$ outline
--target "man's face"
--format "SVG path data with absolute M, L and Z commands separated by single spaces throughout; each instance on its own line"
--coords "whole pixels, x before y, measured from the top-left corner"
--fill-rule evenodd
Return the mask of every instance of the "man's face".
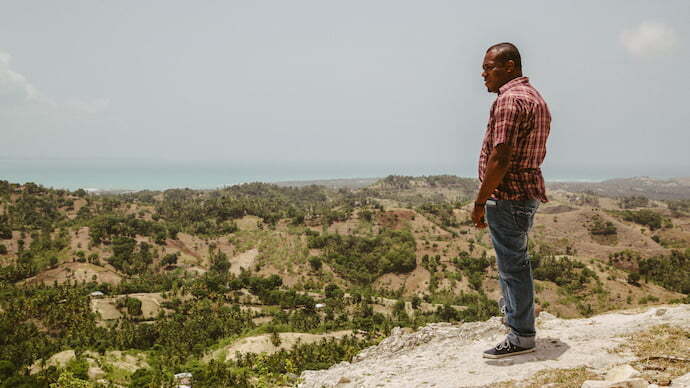
M 496 58 L 498 54 L 496 50 L 492 50 L 486 53 L 482 66 L 482 75 L 488 92 L 497 93 L 499 92 L 499 88 L 513 78 L 514 68 L 512 60 L 505 63 L 502 63 Z

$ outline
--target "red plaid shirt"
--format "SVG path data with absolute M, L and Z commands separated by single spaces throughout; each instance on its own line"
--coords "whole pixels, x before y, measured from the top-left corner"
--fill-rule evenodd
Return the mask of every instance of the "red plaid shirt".
M 497 199 L 511 200 L 537 199 L 543 202 L 547 202 L 543 177 L 540 168 L 546 153 L 546 144 L 550 129 L 551 116 L 546 103 L 536 89 L 531 86 L 527 77 L 519 77 L 508 82 L 499 89 L 499 93 L 491 108 L 489 121 L 484 138 L 479 160 L 478 172 L 480 182 L 484 177 L 489 157 L 494 147 L 502 143 L 511 144 L 513 151 L 508 171 L 492 196 Z

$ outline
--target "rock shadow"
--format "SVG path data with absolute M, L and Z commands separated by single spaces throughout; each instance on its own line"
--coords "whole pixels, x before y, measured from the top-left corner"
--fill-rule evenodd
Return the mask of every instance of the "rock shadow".
M 548 338 L 538 338 L 536 341 L 536 349 L 534 352 L 507 357 L 500 359 L 487 359 L 485 363 L 488 365 L 497 366 L 507 366 L 521 364 L 531 362 L 537 362 L 547 360 L 556 360 L 568 350 L 571 347 L 559 339 L 546 337 Z

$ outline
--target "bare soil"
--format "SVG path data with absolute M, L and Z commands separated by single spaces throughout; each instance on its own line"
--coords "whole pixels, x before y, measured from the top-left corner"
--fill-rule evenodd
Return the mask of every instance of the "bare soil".
M 280 333 L 280 346 L 273 345 L 270 334 L 264 334 L 256 336 L 243 338 L 232 344 L 216 350 L 211 353 L 204 358 L 205 362 L 214 359 L 223 361 L 226 360 L 236 359 L 236 352 L 245 353 L 266 353 L 270 354 L 282 349 L 289 349 L 299 342 L 303 344 L 317 342 L 325 338 L 340 338 L 352 334 L 352 330 L 344 330 L 323 334 L 295 333 Z
M 65 263 L 56 268 L 51 269 L 44 271 L 33 277 L 26 279 L 24 283 L 37 283 L 52 284 L 55 280 L 60 284 L 67 281 L 90 282 L 95 278 L 97 282 L 118 284 L 122 281 L 122 276 L 112 270 L 103 267 L 88 263 L 70 262 L 72 263 Z

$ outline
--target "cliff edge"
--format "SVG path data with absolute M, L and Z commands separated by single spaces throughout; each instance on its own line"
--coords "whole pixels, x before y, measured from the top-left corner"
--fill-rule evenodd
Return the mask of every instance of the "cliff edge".
M 609 380 L 605 381 L 587 381 L 583 386 L 614 386 L 614 380 L 632 379 L 632 385 L 621 386 L 648 387 L 650 382 L 662 385 L 685 386 L 688 376 L 675 376 L 688 372 L 690 353 L 688 333 L 690 329 L 690 305 L 671 305 L 610 313 L 583 319 L 561 319 L 545 312 L 537 320 L 538 334 L 536 352 L 497 360 L 482 359 L 482 351 L 493 346 L 505 337 L 505 330 L 496 316 L 488 321 L 457 324 L 441 323 L 431 324 L 409 334 L 396 327 L 389 337 L 377 345 L 363 350 L 350 363 L 342 362 L 326 370 L 302 372 L 300 388 L 341 387 L 440 387 L 533 386 L 534 377 L 548 371 L 578 370 L 589 380 Z M 651 346 L 652 352 L 659 351 L 659 355 L 644 357 L 647 361 L 655 359 L 668 361 L 670 367 L 681 368 L 671 375 L 673 381 L 655 381 L 640 363 L 641 355 L 632 344 L 639 338 L 647 338 L 649 330 L 677 329 L 681 333 L 667 349 L 660 345 Z M 550 385 L 555 386 L 581 386 L 571 379 L 570 385 Z M 624 368 L 630 373 L 617 373 Z M 654 366 L 657 371 L 666 367 Z

